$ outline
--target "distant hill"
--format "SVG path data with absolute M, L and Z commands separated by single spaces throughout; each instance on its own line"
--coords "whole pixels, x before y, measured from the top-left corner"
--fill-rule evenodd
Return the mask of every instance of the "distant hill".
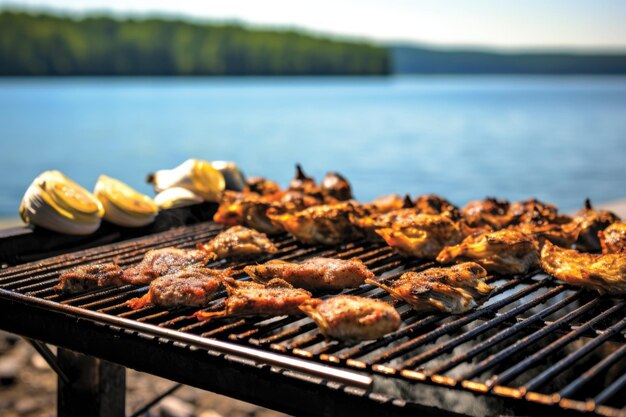
M 436 74 L 440 73 L 451 74 L 626 74 L 626 54 L 599 54 L 549 53 L 540 52 L 526 53 L 502 53 L 471 50 L 448 50 L 409 46 L 390 46 L 391 66 L 392 73 L 407 74 Z
M 255 29 L 235 24 L 207 24 L 165 19 L 119 19 L 108 17 L 71 18 L 45 14 L 35 15 L 9 11 L 0 13 L 0 75 L 312 75 L 383 75 L 389 72 L 388 49 L 363 42 L 347 41 L 315 36 L 294 31 Z

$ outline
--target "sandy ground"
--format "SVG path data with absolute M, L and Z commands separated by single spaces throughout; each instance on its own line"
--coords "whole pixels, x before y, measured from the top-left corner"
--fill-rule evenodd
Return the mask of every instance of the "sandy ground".
M 7 333 L 0 332 L 0 417 L 52 417 L 56 415 L 56 375 L 34 349 L 22 339 Z M 250 404 L 194 388 L 184 386 L 148 411 L 145 416 L 154 417 L 280 417 L 285 415 Z M 157 395 L 173 386 L 174 382 L 128 369 L 127 381 L 126 416 L 131 414 Z

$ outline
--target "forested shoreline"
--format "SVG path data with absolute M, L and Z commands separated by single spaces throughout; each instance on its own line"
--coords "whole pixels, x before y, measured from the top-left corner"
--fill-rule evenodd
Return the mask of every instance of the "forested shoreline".
M 294 31 L 255 29 L 236 24 L 189 23 L 185 21 L 156 18 L 136 19 L 122 19 L 92 16 L 80 19 L 44 14 L 36 15 L 18 12 L 5 11 L 0 14 L 0 75 L 383 75 L 389 72 L 388 49 L 362 42 L 339 40 L 314 36 Z
M 441 49 L 411 45 L 376 45 L 368 42 L 333 38 L 290 30 L 272 30 L 231 23 L 195 22 L 165 18 L 121 18 L 106 16 L 69 17 L 52 14 L 33 14 L 14 10 L 0 12 L 0 76 L 108 76 L 112 75 L 163 76 L 198 76 L 350 75 L 435 74 L 626 74 L 626 53 L 581 53 L 553 51 L 501 52 L 466 49 Z

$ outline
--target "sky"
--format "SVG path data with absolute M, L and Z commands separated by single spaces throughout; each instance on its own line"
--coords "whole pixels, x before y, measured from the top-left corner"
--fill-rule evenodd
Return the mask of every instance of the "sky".
M 479 46 L 494 49 L 561 49 L 584 50 L 626 50 L 626 0 L 508 0 L 475 0 L 469 1 L 453 0 L 322 0 L 304 1 L 282 0 L 234 0 L 222 1 L 200 0 L 30 0 L 14 1 L 0 0 L 0 8 L 17 7 L 39 10 L 43 8 L 76 13 L 105 12 L 123 15 L 146 15 L 161 14 L 202 19 L 236 21 L 263 26 L 295 28 L 343 36 L 362 38 L 382 42 L 405 42 L 427 44 L 444 47 Z

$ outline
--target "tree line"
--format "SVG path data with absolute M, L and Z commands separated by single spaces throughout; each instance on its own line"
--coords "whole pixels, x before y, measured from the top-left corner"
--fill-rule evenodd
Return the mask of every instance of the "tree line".
M 390 59 L 386 48 L 362 42 L 341 40 L 315 36 L 295 31 L 255 29 L 236 24 L 196 23 L 158 18 L 134 19 L 118 19 L 104 16 L 80 18 L 73 18 L 47 14 L 31 14 L 6 10 L 0 14 L 0 75 L 380 75 L 389 73 Z

